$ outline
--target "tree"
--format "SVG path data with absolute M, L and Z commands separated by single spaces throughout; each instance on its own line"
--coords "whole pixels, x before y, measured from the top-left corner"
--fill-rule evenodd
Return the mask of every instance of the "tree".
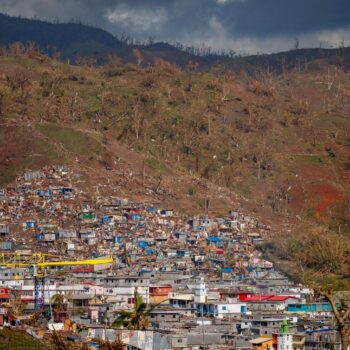
M 316 289 L 314 294 L 323 296 L 330 304 L 335 318 L 336 324 L 336 328 L 340 335 L 341 339 L 341 350 L 347 350 L 349 346 L 350 342 L 350 299 L 348 293 L 336 293 L 331 289 Z
M 114 54 L 109 54 L 107 57 L 107 63 L 108 67 L 113 68 L 120 67 L 122 64 L 121 58 L 118 56 Z
M 132 116 L 134 132 L 135 132 L 136 138 L 138 141 L 140 132 L 142 126 L 142 122 L 143 116 L 141 112 L 140 113 L 139 105 L 137 102 L 134 107 L 134 112 Z
M 147 304 L 143 302 L 142 298 L 138 292 L 136 287 L 134 293 L 134 310 L 130 311 L 126 311 L 124 310 L 117 312 L 117 319 L 113 322 L 112 326 L 118 328 L 123 327 L 136 330 L 136 329 L 143 330 L 147 328 L 149 323 L 147 317 L 149 313 L 149 308 L 147 308 Z
M 117 319 L 113 322 L 112 327 L 118 328 L 123 327 L 128 329 L 139 330 L 145 330 L 149 324 L 148 317 L 151 311 L 152 311 L 160 304 L 152 305 L 147 305 L 142 299 L 142 298 L 135 287 L 134 296 L 134 309 L 131 311 L 122 310 L 117 312 Z
M 53 295 L 51 299 L 54 305 L 55 309 L 55 310 L 60 311 L 64 309 L 64 298 L 63 294 L 58 293 L 54 295 Z
M 143 61 L 143 59 L 140 49 L 136 48 L 133 51 L 134 56 L 136 57 L 138 67 L 139 65 L 140 67 Z
M 25 310 L 26 306 L 26 304 L 18 298 L 15 298 L 11 303 L 11 309 L 14 317 L 22 316 Z
M 24 103 L 26 99 L 27 95 L 26 97 L 27 88 L 30 84 L 30 80 L 29 76 L 26 71 L 22 70 L 16 70 L 14 74 L 12 75 L 7 75 L 6 78 L 7 83 L 12 93 L 19 91 L 19 94 L 20 102 Z
M 25 49 L 24 45 L 20 42 L 19 43 L 18 41 L 11 44 L 10 43 L 9 50 L 9 54 L 12 56 L 18 56 L 18 57 L 23 55 L 25 51 Z
M 297 38 L 295 38 L 294 47 L 295 50 L 298 50 L 299 48 L 300 42 L 299 44 L 299 39 Z
M 44 55 L 41 52 L 39 47 L 35 42 L 31 41 L 26 45 L 25 50 L 26 55 L 30 58 L 39 59 L 43 58 Z
M 108 339 L 103 341 L 102 340 L 98 340 L 99 349 L 102 350 L 125 350 L 127 349 L 127 345 L 122 342 L 119 337 L 115 340 L 116 341 L 110 342 Z
M 4 92 L 0 91 L 0 118 L 4 113 L 4 108 L 5 102 L 4 104 L 5 96 Z

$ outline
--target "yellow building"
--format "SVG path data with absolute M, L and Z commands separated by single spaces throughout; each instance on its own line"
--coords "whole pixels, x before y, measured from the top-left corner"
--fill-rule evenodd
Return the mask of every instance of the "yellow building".
M 252 345 L 252 349 L 255 350 L 269 350 L 273 349 L 273 338 L 271 337 L 260 337 L 250 341 Z

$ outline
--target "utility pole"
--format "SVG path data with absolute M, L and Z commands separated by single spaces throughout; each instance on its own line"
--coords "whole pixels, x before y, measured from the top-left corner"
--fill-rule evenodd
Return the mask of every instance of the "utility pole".
M 202 328 L 201 326 L 202 330 L 202 341 L 203 349 L 206 349 L 207 348 L 206 344 L 205 339 L 204 324 L 203 313 L 204 304 L 201 304 L 201 318 Z

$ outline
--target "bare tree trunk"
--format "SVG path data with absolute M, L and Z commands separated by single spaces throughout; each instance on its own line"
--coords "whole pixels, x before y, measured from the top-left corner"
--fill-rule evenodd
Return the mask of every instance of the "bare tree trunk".
M 205 209 L 206 215 L 208 215 L 210 204 L 210 200 L 208 197 L 205 201 Z
M 258 180 L 260 180 L 261 176 L 261 160 L 259 160 L 257 164 L 258 164 Z
M 347 350 L 349 346 L 350 341 L 350 337 L 349 328 L 347 332 L 345 328 L 345 327 L 340 330 L 341 342 L 341 349 L 343 350 Z
M 144 186 L 145 182 L 145 171 L 146 173 L 145 166 L 145 160 L 143 160 L 142 165 L 142 186 Z
M 212 135 L 211 134 L 211 119 L 209 113 L 207 117 L 208 119 L 208 136 Z
M 350 327 L 348 323 L 350 316 L 350 308 L 349 301 L 341 300 L 337 304 L 336 298 L 332 290 L 320 290 L 319 294 L 323 295 L 326 299 L 331 305 L 332 309 L 337 325 L 337 329 L 340 335 L 341 339 L 341 350 L 347 350 L 349 346 L 350 340 Z
M 161 185 L 163 177 L 162 179 L 162 175 L 160 175 L 158 179 L 158 181 L 157 185 L 155 189 L 155 193 L 158 193 L 158 191 Z

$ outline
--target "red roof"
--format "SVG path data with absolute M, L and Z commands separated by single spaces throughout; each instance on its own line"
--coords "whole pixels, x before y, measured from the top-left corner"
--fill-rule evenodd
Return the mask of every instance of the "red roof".
M 10 289 L 6 287 L 2 287 L 1 289 L 0 287 L 0 299 L 9 299 L 10 297 Z
M 75 267 L 77 268 L 73 268 L 72 271 L 75 273 L 93 272 L 94 270 L 94 268 L 92 267 Z
M 244 295 L 240 295 L 240 299 L 241 301 L 250 302 L 264 301 L 269 299 L 269 298 L 273 297 L 273 295 L 269 295 L 255 294 L 246 295 L 248 294 Z
M 291 298 L 298 299 L 295 297 L 290 296 L 270 295 L 256 294 L 252 294 L 250 295 L 240 295 L 240 301 L 249 302 L 267 302 L 265 301 L 271 302 L 275 302 L 284 301 Z
M 272 301 L 284 301 L 291 298 L 295 299 L 299 299 L 297 297 L 289 296 L 274 296 L 270 298 L 267 300 Z

